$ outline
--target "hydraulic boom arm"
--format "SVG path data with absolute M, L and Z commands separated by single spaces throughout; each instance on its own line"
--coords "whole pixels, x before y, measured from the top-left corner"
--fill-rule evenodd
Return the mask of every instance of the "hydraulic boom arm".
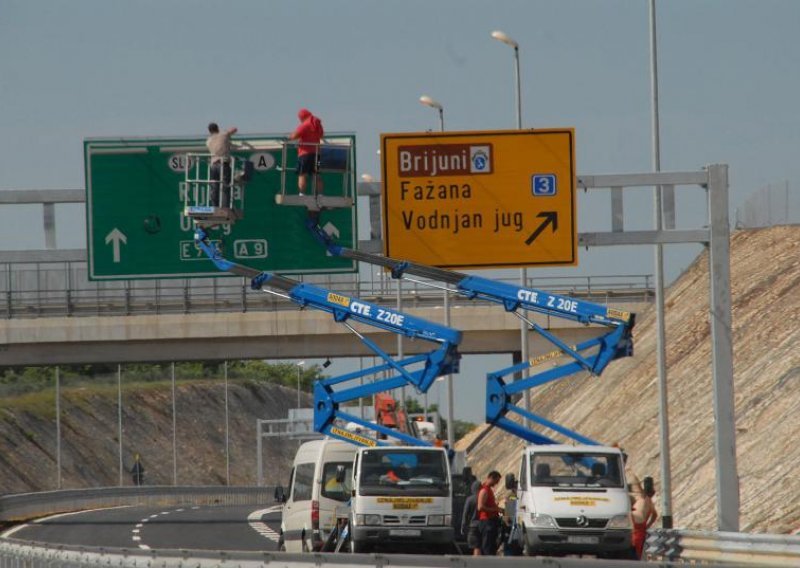
M 592 444 L 596 442 L 514 404 L 515 396 L 526 390 L 581 371 L 587 371 L 594 375 L 601 374 L 609 362 L 617 358 L 632 355 L 633 345 L 631 333 L 635 320 L 635 314 L 578 299 L 456 272 L 358 251 L 337 245 L 312 216 L 306 224 L 314 237 L 334 255 L 366 262 L 389 269 L 393 278 L 402 278 L 405 273 L 443 282 L 454 287 L 455 292 L 469 299 L 478 299 L 502 305 L 505 310 L 521 319 L 533 330 L 556 347 L 554 351 L 489 374 L 487 378 L 486 407 L 486 421 L 530 442 L 540 444 L 552 444 L 557 442 L 508 418 L 510 411 L 583 443 Z M 571 320 L 587 325 L 595 325 L 607 328 L 605 333 L 576 345 L 569 345 L 527 317 L 528 311 Z M 570 357 L 573 361 L 515 382 L 505 383 L 503 377 L 529 369 L 547 360 L 555 359 L 562 356 Z
M 263 272 L 226 260 L 208 238 L 204 229 L 196 228 L 195 242 L 220 270 L 252 279 L 251 288 L 258 290 L 268 287 L 279 291 L 302 308 L 309 307 L 330 313 L 336 322 L 343 325 L 360 339 L 365 346 L 383 360 L 383 364 L 356 372 L 317 381 L 314 387 L 314 425 L 316 431 L 353 442 L 369 445 L 380 443 L 370 438 L 353 434 L 337 426 L 336 420 L 352 422 L 385 435 L 401 439 L 407 444 L 424 445 L 428 443 L 395 430 L 371 423 L 341 410 L 340 405 L 372 394 L 410 385 L 425 393 L 438 376 L 458 372 L 459 354 L 457 348 L 463 336 L 460 331 L 408 314 L 330 291 L 268 272 Z M 436 346 L 428 353 L 395 360 L 373 341 L 355 329 L 350 322 L 357 322 L 412 338 L 431 342 Z M 359 386 L 347 386 L 351 381 L 382 372 L 396 373 L 392 376 Z

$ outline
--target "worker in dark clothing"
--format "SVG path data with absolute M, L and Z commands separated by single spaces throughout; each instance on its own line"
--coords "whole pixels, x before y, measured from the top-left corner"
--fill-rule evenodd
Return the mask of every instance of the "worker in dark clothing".
M 131 469 L 132 479 L 134 485 L 139 486 L 143 485 L 144 477 L 144 468 L 141 462 L 140 456 L 137 452 L 134 457 L 134 463 Z
M 465 501 L 462 516 L 461 527 L 462 535 L 466 536 L 467 545 L 472 549 L 472 555 L 477 556 L 481 554 L 480 543 L 479 523 L 477 517 L 477 496 L 482 484 L 479 480 L 475 480 L 471 486 L 470 496 Z

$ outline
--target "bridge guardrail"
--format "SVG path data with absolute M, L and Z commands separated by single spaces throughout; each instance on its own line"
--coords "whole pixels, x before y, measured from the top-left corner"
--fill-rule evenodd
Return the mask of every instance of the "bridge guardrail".
M 119 487 L 61 490 L 0 496 L 0 522 L 19 522 L 52 514 L 126 505 L 151 506 L 190 504 L 195 505 L 217 504 L 224 505 L 259 505 L 274 504 L 274 486 L 253 487 L 197 486 L 138 486 L 134 487 Z
M 553 558 L 495 557 L 359 554 L 316 553 L 312 554 L 263 552 L 164 550 L 100 549 L 65 545 L 51 546 L 14 541 L 0 542 L 0 568 L 71 568 L 87 566 L 138 568 L 157 566 L 161 568 L 254 568 L 261 567 L 276 568 L 345 568 L 349 567 L 438 568 L 511 568 L 515 567 L 538 568 L 584 568 L 591 566 L 618 568 L 620 564 L 615 561 L 566 558 Z M 646 566 L 647 564 L 636 562 L 626 562 L 626 566 Z M 667 563 L 660 566 L 667 567 L 672 565 Z
M 688 564 L 704 564 L 710 562 L 722 565 L 794 567 L 800 566 L 800 536 L 680 530 L 668 529 L 657 529 L 649 532 L 646 544 L 646 554 L 648 558 Z
M 33 269 L 26 265 L 22 268 L 11 264 L 0 265 L 0 313 L 7 319 L 48 317 L 111 316 L 149 314 L 269 311 L 297 308 L 294 303 L 275 295 L 250 293 L 249 281 L 238 277 L 149 280 L 145 281 L 91 282 L 85 277 L 86 269 L 78 263 L 65 263 L 59 266 L 41 265 Z M 589 299 L 597 303 L 629 301 L 653 301 L 652 277 L 648 275 L 600 276 L 528 278 L 528 286 L 560 294 Z M 380 304 L 396 303 L 397 281 L 380 272 L 365 279 L 360 275 L 335 275 L 306 277 L 301 280 Z M 441 291 L 416 281 L 404 280 L 402 291 L 405 307 L 426 306 L 441 302 Z M 454 294 L 453 306 L 469 301 Z M 516 284 L 516 280 L 506 279 Z

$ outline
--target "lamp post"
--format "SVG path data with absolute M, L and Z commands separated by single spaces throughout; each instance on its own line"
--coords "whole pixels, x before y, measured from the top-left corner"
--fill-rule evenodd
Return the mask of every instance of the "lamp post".
M 519 44 L 509 36 L 502 31 L 496 30 L 491 33 L 491 37 L 513 48 L 514 52 L 515 68 L 516 100 L 516 115 L 517 129 L 522 129 L 521 102 L 521 85 L 519 59 Z M 520 320 L 520 334 L 521 338 L 520 363 L 529 360 L 528 337 L 528 329 L 527 324 L 524 320 Z M 525 287 L 527 283 L 527 268 L 520 268 L 520 286 Z M 526 410 L 530 410 L 530 391 L 526 390 L 523 395 L 524 403 Z M 524 418 L 524 423 L 526 428 L 530 428 L 530 422 L 528 418 Z M 527 371 L 522 371 L 519 376 L 520 380 L 527 375 Z
M 664 276 L 663 244 L 656 244 L 654 249 L 655 279 L 655 295 L 657 315 L 657 347 L 656 351 L 658 376 L 659 410 L 659 428 L 660 438 L 659 442 L 662 489 L 661 493 L 662 501 L 662 528 L 669 529 L 673 527 L 672 506 L 671 471 L 669 435 L 668 392 L 666 357 L 665 312 L 664 291 L 665 287 Z M 650 41 L 651 101 L 652 166 L 655 172 L 660 172 L 660 138 L 658 96 L 656 15 L 655 0 L 650 0 L 649 7 Z M 659 186 L 655 187 L 654 221 L 656 231 L 661 231 L 663 227 L 663 188 Z M 718 530 L 739 530 L 738 526 L 724 529 L 720 526 Z
M 301 369 L 305 363 L 304 359 L 303 361 L 300 361 L 296 364 L 297 368 L 297 409 L 301 408 L 300 397 L 300 391 Z
M 447 413 L 448 427 L 448 444 L 451 449 L 454 446 L 455 440 L 452 426 L 454 421 L 454 399 L 452 375 L 447 375 L 447 391 L 448 409 Z M 436 100 L 426 95 L 422 95 L 419 100 L 421 104 L 426 105 L 439 111 L 440 131 L 444 133 L 443 106 Z M 449 291 L 445 290 L 443 294 L 443 304 L 445 316 L 445 325 L 450 326 L 451 321 L 450 314 Z M 428 402 L 427 393 L 424 394 L 425 419 L 427 415 Z
M 514 49 L 515 67 L 516 95 L 516 109 L 517 129 L 522 129 L 521 106 L 521 87 L 520 78 L 519 55 L 519 47 L 518 43 L 502 31 L 496 31 L 491 32 L 491 37 L 513 48 Z
M 440 131 L 444 132 L 443 106 L 439 102 L 432 98 L 426 95 L 422 95 L 419 99 L 420 103 L 435 109 L 438 110 L 439 116 L 440 127 Z

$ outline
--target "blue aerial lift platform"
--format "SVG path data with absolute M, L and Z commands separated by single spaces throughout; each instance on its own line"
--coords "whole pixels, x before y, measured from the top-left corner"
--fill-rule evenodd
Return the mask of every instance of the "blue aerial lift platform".
M 318 215 L 309 215 L 307 227 L 313 236 L 332 254 L 373 264 L 389 269 L 393 278 L 402 278 L 406 273 L 442 282 L 455 288 L 455 292 L 471 300 L 482 300 L 497 304 L 523 321 L 535 332 L 555 346 L 554 351 L 488 374 L 486 392 L 486 421 L 533 444 L 554 444 L 559 442 L 510 419 L 509 413 L 516 414 L 584 444 L 599 444 L 574 431 L 546 419 L 514 403 L 517 395 L 537 386 L 583 371 L 599 376 L 612 360 L 633 354 L 632 330 L 635 322 L 635 314 L 583 300 L 443 269 L 354 250 L 337 245 L 318 223 Z M 604 333 L 576 345 L 569 345 L 541 326 L 530 320 L 524 312 L 533 312 L 566 319 L 605 329 Z M 534 367 L 544 361 L 563 357 L 571 358 L 569 362 L 517 381 L 506 382 L 505 377 Z
M 430 445 L 430 443 L 378 424 L 374 424 L 344 410 L 341 405 L 378 393 L 410 385 L 425 393 L 439 376 L 458 372 L 460 355 L 457 350 L 463 336 L 460 331 L 401 312 L 272 273 L 259 271 L 225 259 L 221 253 L 209 240 L 205 228 L 197 227 L 195 231 L 195 242 L 219 270 L 249 278 L 254 291 L 269 287 L 303 308 L 309 307 L 331 314 L 336 322 L 346 327 L 371 351 L 382 360 L 382 364 L 340 376 L 318 380 L 314 387 L 314 428 L 318 432 L 361 445 L 387 445 L 384 440 L 371 438 L 350 432 L 337 425 L 338 421 L 352 422 L 368 430 L 374 430 L 383 437 L 397 439 L 408 445 Z M 376 343 L 354 328 L 351 322 L 358 322 L 407 337 L 432 343 L 433 347 L 429 352 L 396 360 L 380 348 Z M 356 386 L 346 386 L 356 380 L 386 372 L 395 375 Z

